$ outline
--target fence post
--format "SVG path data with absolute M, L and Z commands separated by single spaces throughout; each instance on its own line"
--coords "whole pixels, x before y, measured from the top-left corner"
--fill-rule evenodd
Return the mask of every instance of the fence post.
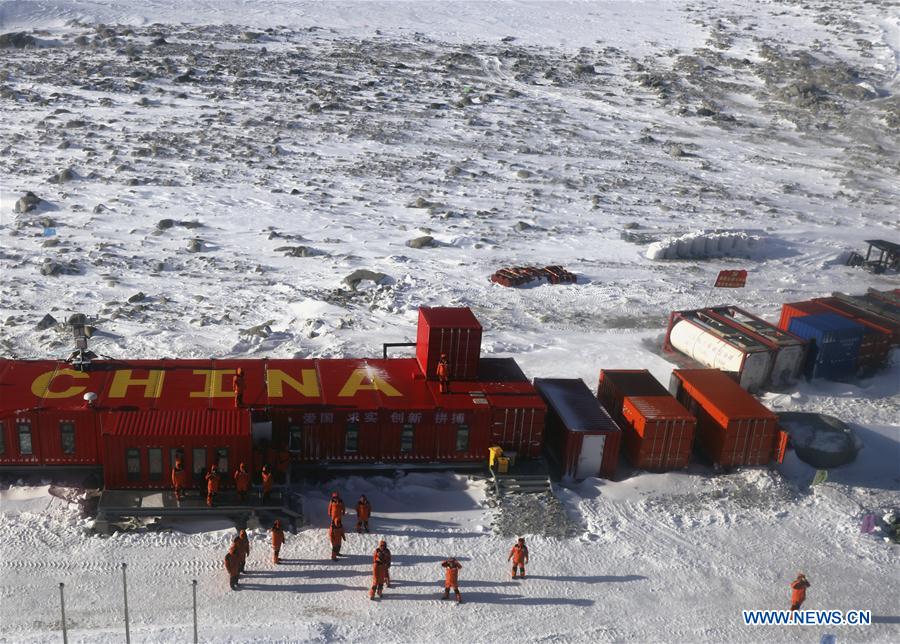
M 197 579 L 192 580 L 193 602 L 193 640 L 194 644 L 198 644 L 198 636 L 197 613 Z
M 126 570 L 127 564 L 123 562 L 121 565 L 123 578 L 123 594 L 124 602 L 125 624 L 126 644 L 130 644 L 129 616 L 128 615 L 127 588 Z
M 59 585 L 61 608 L 62 623 L 63 639 L 64 644 L 67 644 L 67 630 L 65 614 L 64 595 L 64 583 L 60 581 Z

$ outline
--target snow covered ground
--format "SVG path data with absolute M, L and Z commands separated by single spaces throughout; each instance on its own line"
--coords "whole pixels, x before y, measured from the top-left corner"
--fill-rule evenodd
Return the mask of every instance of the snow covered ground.
M 72 342 L 64 327 L 35 328 L 47 313 L 59 322 L 77 311 L 97 320 L 93 350 L 112 357 L 376 356 L 382 342 L 411 340 L 418 306 L 469 305 L 485 326 L 485 354 L 515 357 L 530 377 L 581 377 L 593 388 L 599 369 L 644 366 L 666 383 L 672 366 L 658 351 L 669 310 L 722 301 L 775 320 L 781 303 L 829 294 L 898 287 L 897 276 L 876 276 L 841 265 L 841 255 L 872 238 L 897 239 L 900 228 L 900 11 L 894 1 L 376 2 L 108 0 L 7 0 L 0 2 L 0 34 L 25 30 L 39 48 L 5 48 L 0 63 L 0 356 L 66 356 Z M 371 540 L 351 538 L 348 561 L 327 562 L 321 507 L 329 487 L 304 491 L 312 522 L 288 542 L 286 566 L 267 565 L 256 533 L 249 588 L 230 594 L 221 567 L 227 527 L 90 537 L 74 491 L 14 484 L 0 495 L 0 639 L 12 642 L 57 639 L 57 582 L 67 582 L 70 635 L 75 641 L 122 641 L 118 564 L 129 562 L 132 633 L 136 641 L 186 641 L 190 634 L 190 578 L 199 580 L 201 637 L 216 641 L 278 640 L 469 641 L 817 641 L 827 628 L 743 628 L 740 608 L 784 608 L 788 583 L 800 568 L 811 578 L 810 608 L 871 608 L 876 625 L 834 629 L 839 641 L 900 641 L 900 573 L 896 548 L 858 530 L 863 515 L 900 503 L 900 370 L 896 356 L 890 370 L 854 384 L 811 382 L 763 398 L 774 410 L 823 411 L 849 422 L 865 444 L 856 463 L 833 471 L 827 484 L 810 489 L 811 471 L 791 457 L 779 471 L 755 468 L 718 477 L 698 467 L 681 474 L 627 476 L 617 483 L 593 481 L 557 492 L 584 536 L 562 542 L 531 534 L 534 579 L 514 583 L 505 577 L 508 540 L 493 535 L 483 484 L 447 475 L 336 481 L 349 501 L 362 490 L 373 498 L 380 527 L 395 551 L 398 586 L 380 606 L 364 598 Z M 745 255 L 673 260 L 649 259 L 649 245 L 690 233 L 754 238 Z M 514 264 L 560 264 L 580 276 L 576 285 L 507 289 L 488 282 L 495 269 Z M 460 556 L 465 606 L 435 602 L 440 557 Z M 709 286 L 722 268 L 748 268 L 748 288 L 710 295 Z M 352 288 L 344 279 L 361 268 L 385 275 Z M 43 200 L 35 210 L 14 212 L 26 190 Z

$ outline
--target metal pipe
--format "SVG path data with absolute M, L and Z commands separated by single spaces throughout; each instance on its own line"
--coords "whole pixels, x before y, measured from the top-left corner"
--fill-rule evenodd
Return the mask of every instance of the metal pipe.
M 67 644 L 67 630 L 65 613 L 64 592 L 64 583 L 60 581 L 59 586 L 61 606 L 61 620 L 63 636 L 63 640 L 64 644 Z
M 129 617 L 128 613 L 127 590 L 127 585 L 126 572 L 127 564 L 123 562 L 121 566 L 122 567 L 123 583 L 124 612 L 125 616 L 125 624 L 126 644 L 130 644 L 130 640 Z
M 195 578 L 192 582 L 193 606 L 193 640 L 194 644 L 198 644 L 198 636 L 197 613 L 197 581 Z

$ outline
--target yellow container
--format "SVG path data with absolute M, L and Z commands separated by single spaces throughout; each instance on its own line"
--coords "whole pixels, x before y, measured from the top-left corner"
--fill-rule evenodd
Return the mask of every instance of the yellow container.
M 489 467 L 493 468 L 498 458 L 502 456 L 503 452 L 502 448 L 498 446 L 489 447 Z
M 509 469 L 509 457 L 500 456 L 497 460 L 498 466 L 498 473 L 507 473 Z

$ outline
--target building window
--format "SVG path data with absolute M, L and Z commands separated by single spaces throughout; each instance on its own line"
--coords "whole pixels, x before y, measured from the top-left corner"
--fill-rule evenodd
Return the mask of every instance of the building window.
M 217 463 L 218 471 L 223 475 L 227 473 L 229 469 L 229 452 L 228 448 L 219 448 L 217 451 Z
M 141 475 L 140 450 L 135 448 L 126 449 L 126 478 L 130 481 L 140 481 Z
M 351 423 L 346 426 L 345 433 L 345 452 L 350 453 L 354 453 L 358 451 L 359 426 L 355 423 Z
M 17 427 L 19 446 L 19 453 L 23 456 L 32 455 L 33 453 L 31 425 L 30 421 L 17 421 Z
M 2 421 L 0 421 L 0 455 L 5 455 L 6 451 L 5 446 L 5 423 Z
M 414 426 L 408 424 L 403 427 L 401 435 L 400 450 L 403 453 L 408 453 L 413 451 L 414 435 Z
M 298 425 L 290 425 L 289 428 L 290 443 L 289 450 L 292 451 L 298 452 L 302 450 L 302 427 Z
M 469 429 L 467 425 L 458 425 L 456 432 L 456 452 L 465 452 L 469 450 Z
M 63 454 L 75 454 L 76 450 L 75 435 L 75 424 L 71 421 L 60 421 L 59 425 L 61 448 Z
M 151 480 L 162 480 L 163 468 L 162 456 L 163 452 L 161 448 L 148 448 L 148 478 Z
M 192 472 L 195 480 L 202 480 L 206 472 L 206 448 L 193 448 L 192 453 L 193 460 L 192 467 Z

